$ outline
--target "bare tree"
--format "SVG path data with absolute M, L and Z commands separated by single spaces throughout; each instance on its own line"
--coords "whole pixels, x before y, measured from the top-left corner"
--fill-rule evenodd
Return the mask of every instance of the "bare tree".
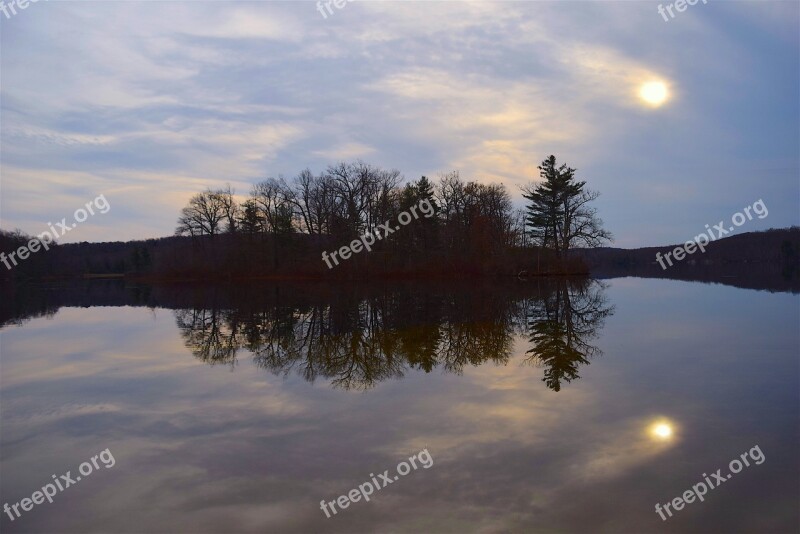
M 364 166 L 359 170 L 364 173 L 363 178 L 365 185 L 365 204 L 363 216 L 365 227 L 367 231 L 375 230 L 378 225 L 396 216 L 398 212 L 399 200 L 399 189 L 402 179 L 400 171 L 395 169 L 385 170 L 370 166 Z
M 215 191 L 215 193 L 219 198 L 227 225 L 226 231 L 230 233 L 237 233 L 240 209 L 240 208 L 234 197 L 235 191 L 231 188 L 230 184 L 226 184 L 225 188 Z
M 175 234 L 197 236 L 208 235 L 213 236 L 220 233 L 222 221 L 226 219 L 227 211 L 226 203 L 221 194 L 209 189 L 192 197 L 187 206 L 183 208 L 179 218 Z
M 317 185 L 317 179 L 309 169 L 304 169 L 294 180 L 294 186 L 292 190 L 292 194 L 289 200 L 294 206 L 302 223 L 303 229 L 311 235 L 320 234 L 320 226 L 319 222 L 315 217 L 314 209 L 313 205 L 315 200 L 315 189 Z
M 613 235 L 603 228 L 603 221 L 597 215 L 597 209 L 588 204 L 599 197 L 599 193 L 595 191 L 585 190 L 565 203 L 565 212 L 561 238 L 562 252 L 580 246 L 594 248 L 613 240 Z
M 293 214 L 294 214 L 291 190 L 282 179 L 269 178 L 253 186 L 252 198 L 264 223 L 264 228 L 268 231 L 274 233 L 287 233 L 292 230 Z
M 326 174 L 330 179 L 337 197 L 340 212 L 336 214 L 344 223 L 344 231 L 350 235 L 357 235 L 364 230 L 362 218 L 367 202 L 368 174 L 365 163 L 359 161 L 349 164 L 342 162 L 335 165 L 331 165 L 326 169 Z

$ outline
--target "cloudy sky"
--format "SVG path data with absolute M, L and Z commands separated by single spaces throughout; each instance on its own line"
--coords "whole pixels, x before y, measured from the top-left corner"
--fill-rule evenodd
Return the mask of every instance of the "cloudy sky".
M 799 2 L 699 2 L 667 21 L 658 13 L 658 2 L 389 2 L 355 1 L 322 16 L 315 2 L 50 1 L 34 3 L 9 18 L 0 14 L 1 177 L 0 228 L 39 233 L 102 193 L 111 205 L 109 213 L 94 216 L 64 237 L 62 242 L 123 240 L 171 235 L 179 210 L 194 192 L 228 183 L 245 194 L 253 183 L 270 176 L 292 177 L 307 166 L 317 173 L 336 161 L 360 158 L 375 165 L 400 169 L 408 180 L 457 169 L 466 179 L 504 183 L 520 206 L 519 186 L 537 177 L 536 165 L 551 153 L 579 170 L 579 176 L 602 194 L 597 205 L 618 246 L 629 247 L 682 242 L 762 198 L 770 215 L 745 223 L 739 232 L 800 224 L 800 29 Z M 642 85 L 655 82 L 667 97 L 641 98 Z

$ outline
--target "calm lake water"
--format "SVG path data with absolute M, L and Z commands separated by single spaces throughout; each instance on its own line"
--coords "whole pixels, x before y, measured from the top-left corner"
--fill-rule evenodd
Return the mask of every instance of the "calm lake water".
M 800 295 L 677 281 L 626 278 L 603 281 L 537 281 L 459 286 L 408 283 L 369 287 L 343 286 L 127 287 L 115 281 L 32 291 L 4 304 L 0 376 L 0 503 L 16 504 L 69 470 L 74 480 L 81 464 L 109 448 L 114 466 L 100 465 L 87 476 L 12 520 L 2 512 L 0 530 L 10 532 L 798 532 L 800 492 Z M 757 445 L 765 459 L 742 470 L 663 521 L 655 509 L 685 492 Z M 398 463 L 426 448 L 431 459 L 371 495 L 326 518 L 319 501 L 332 501 L 386 471 L 396 476 Z

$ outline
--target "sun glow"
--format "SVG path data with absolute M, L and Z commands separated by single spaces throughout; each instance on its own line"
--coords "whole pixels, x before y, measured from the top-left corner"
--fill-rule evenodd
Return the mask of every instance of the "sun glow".
M 654 433 L 658 436 L 664 438 L 669 438 L 672 434 L 672 430 L 670 426 L 665 424 L 658 424 L 654 429 Z
M 662 420 L 655 422 L 650 426 L 649 431 L 650 435 L 654 438 L 663 441 L 668 440 L 673 437 L 674 431 L 673 425 L 667 421 Z
M 665 103 L 668 98 L 669 94 L 666 84 L 660 81 L 651 81 L 643 84 L 639 90 L 639 95 L 641 99 L 651 107 L 658 107 Z

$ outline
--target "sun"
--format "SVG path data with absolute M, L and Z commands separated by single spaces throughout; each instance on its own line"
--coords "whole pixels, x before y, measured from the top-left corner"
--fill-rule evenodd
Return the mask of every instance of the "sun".
M 672 430 L 670 426 L 666 424 L 658 424 L 654 429 L 654 433 L 658 436 L 662 438 L 669 438 L 672 434 Z
M 643 84 L 639 90 L 639 96 L 643 101 L 652 107 L 658 107 L 665 103 L 669 95 L 668 89 L 665 83 L 658 81 L 651 81 Z
M 665 441 L 671 439 L 674 433 L 674 425 L 670 422 L 665 420 L 661 420 L 653 423 L 649 428 L 649 432 L 653 438 L 661 441 Z

